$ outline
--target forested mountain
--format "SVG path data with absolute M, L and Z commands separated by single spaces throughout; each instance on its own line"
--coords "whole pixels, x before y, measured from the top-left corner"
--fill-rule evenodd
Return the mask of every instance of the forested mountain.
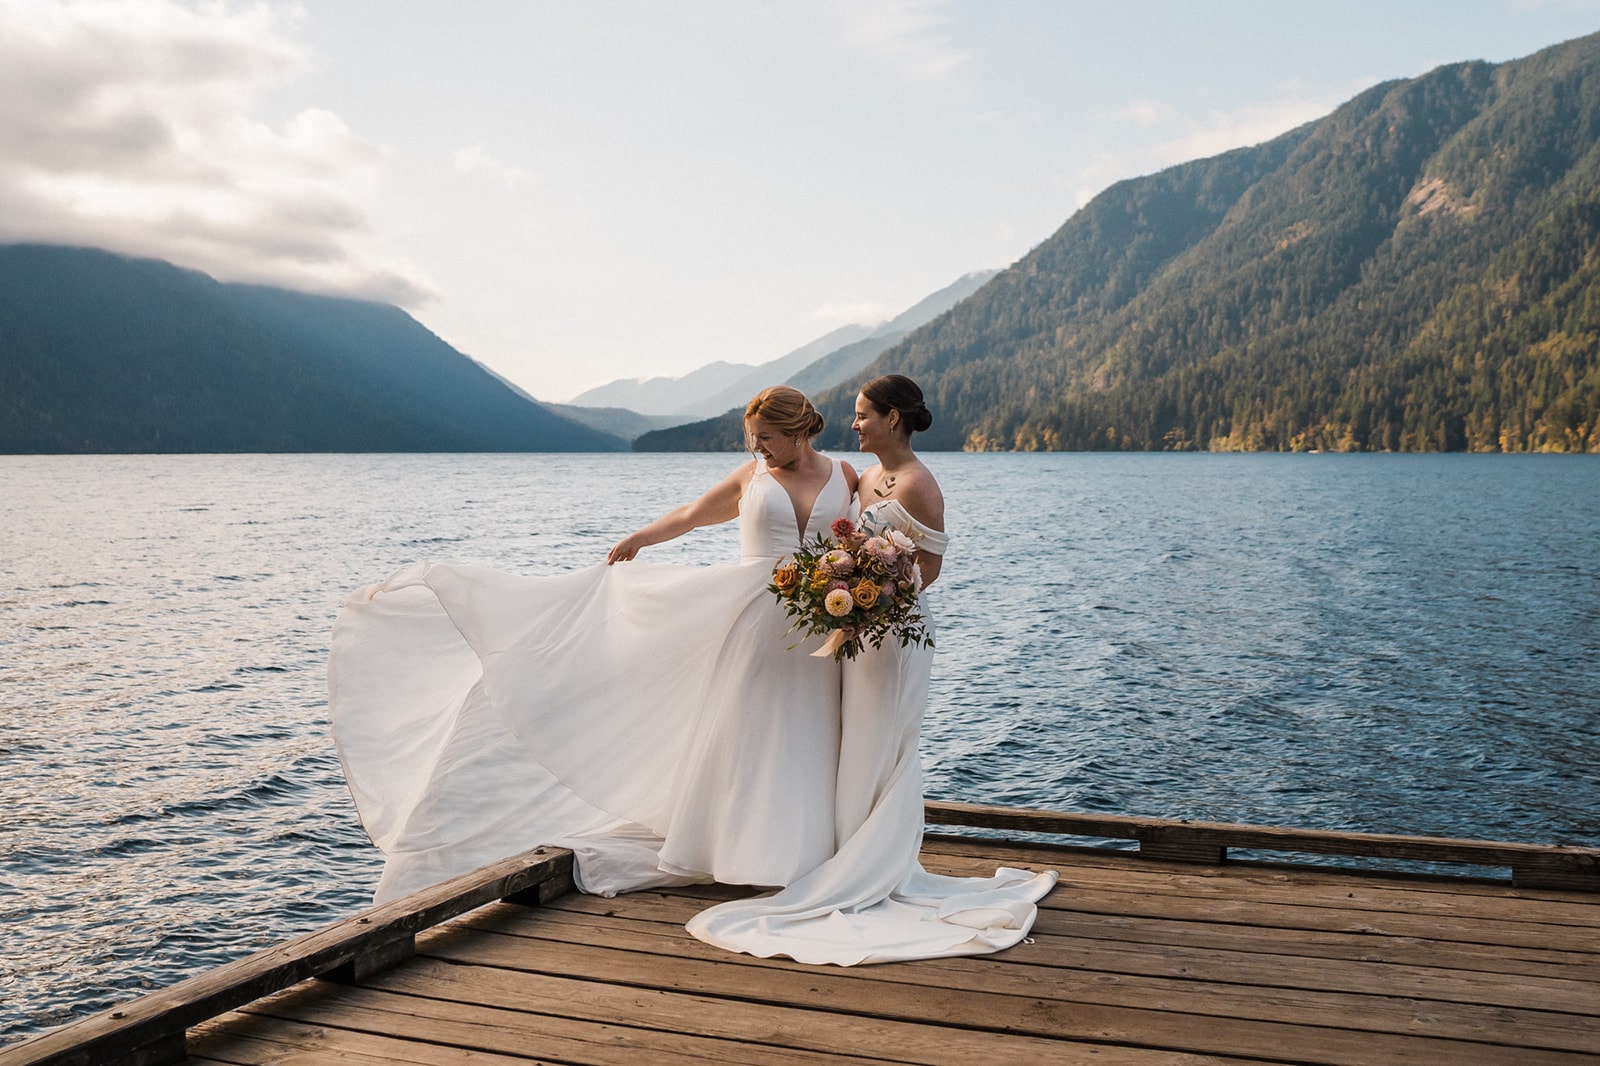
M 844 444 L 855 386 L 879 372 L 905 372 L 922 382 L 937 418 L 924 447 L 984 449 L 1100 449 L 1600 451 L 1600 34 L 1500 65 L 1469 61 L 1369 89 L 1331 114 L 1268 142 L 1115 184 L 1070 218 L 1056 233 L 974 295 L 885 353 L 851 382 L 821 397 L 831 447 Z M 737 440 L 737 426 L 724 419 L 646 435 L 635 447 L 716 448 Z
M 0 453 L 623 450 L 626 442 L 546 411 L 440 340 L 397 307 L 217 281 L 155 260 L 131 259 L 95 250 L 33 245 L 0 245 Z

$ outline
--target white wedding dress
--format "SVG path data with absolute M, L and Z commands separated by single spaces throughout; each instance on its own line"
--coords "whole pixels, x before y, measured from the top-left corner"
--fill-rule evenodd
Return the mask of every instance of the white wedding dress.
M 574 849 L 580 889 L 606 895 L 655 885 L 711 881 L 768 886 L 789 885 L 834 854 L 841 669 L 831 658 L 809 656 L 816 639 L 795 649 L 784 611 L 767 589 L 774 562 L 851 510 L 850 492 L 839 463 L 802 524 L 789 495 L 760 462 L 740 504 L 741 561 L 697 568 L 632 562 L 549 577 L 520 577 L 477 567 L 420 563 L 349 597 L 334 627 L 329 668 L 330 711 L 339 754 L 364 826 L 388 859 L 375 896 L 386 901 L 543 843 Z
M 993 952 L 1015 944 L 1025 937 L 1036 916 L 1036 904 L 1055 884 L 1057 873 L 1002 868 L 991 878 L 958 878 L 927 873 L 919 863 L 924 818 L 919 740 L 933 653 L 931 648 L 903 647 L 888 639 L 880 650 L 868 648 L 843 667 L 842 731 L 836 798 L 837 854 L 772 896 L 723 903 L 697 915 L 687 924 L 691 933 L 710 944 L 759 956 L 785 955 L 802 962 L 846 965 Z M 862 513 L 862 524 L 901 529 L 926 553 L 944 555 L 947 537 L 915 520 L 896 500 L 875 503 Z

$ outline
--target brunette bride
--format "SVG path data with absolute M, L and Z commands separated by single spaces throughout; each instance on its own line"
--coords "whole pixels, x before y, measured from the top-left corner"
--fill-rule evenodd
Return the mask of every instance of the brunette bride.
M 835 803 L 837 854 L 775 895 L 720 904 L 691 919 L 689 931 L 709 943 L 759 956 L 786 955 L 803 962 L 849 964 L 993 952 L 1019 942 L 1033 925 L 1036 901 L 1051 889 L 1057 874 L 1002 868 L 991 878 L 956 878 L 927 873 L 919 863 L 924 816 L 918 744 L 931 667 L 933 648 L 887 641 L 843 664 L 842 730 Z M 917 562 L 925 588 L 939 576 L 949 540 L 944 531 L 944 500 L 937 481 L 911 448 L 911 433 L 927 429 L 933 420 L 917 384 L 894 374 L 868 382 L 857 397 L 853 427 L 862 447 L 880 460 L 859 477 L 860 521 L 865 527 L 898 529 L 917 545 Z M 932 622 L 926 594 L 920 600 L 931 629 Z
M 824 422 L 801 392 L 782 386 L 763 391 L 746 406 L 745 427 L 754 456 L 708 492 L 616 543 L 604 565 L 552 577 L 521 577 L 470 566 L 420 563 L 350 596 L 334 627 L 329 670 L 330 709 L 341 760 L 365 828 L 388 858 L 376 896 L 385 901 L 542 843 L 573 848 L 580 889 L 605 895 L 655 885 L 701 881 L 772 886 L 788 885 L 835 853 L 841 669 L 833 659 L 808 655 L 817 641 L 796 648 L 782 609 L 766 589 L 775 562 L 849 512 L 857 479 L 849 464 L 822 456 L 810 444 Z M 650 545 L 738 517 L 741 561 L 698 567 L 629 562 Z

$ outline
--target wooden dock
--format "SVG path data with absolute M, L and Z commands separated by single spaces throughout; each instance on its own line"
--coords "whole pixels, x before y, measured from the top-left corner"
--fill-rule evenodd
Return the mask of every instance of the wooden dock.
M 929 835 L 923 863 L 936 872 L 985 875 L 1001 864 L 1060 870 L 1029 941 L 998 955 L 847 968 L 806 966 L 721 952 L 689 937 L 682 923 L 709 902 L 744 894 L 726 886 L 643 892 L 608 900 L 570 892 L 570 853 L 550 848 L 510 860 L 1 1051 L 0 1066 L 47 1063 L 351 1064 L 1026 1063 L 1174 1064 L 1179 1063 L 1516 1064 L 1600 1063 L 1600 850 L 1215 825 L 929 804 L 931 822 L 1139 842 L 1139 850 Z M 1505 879 L 1378 872 L 1228 858 L 1234 849 L 1472 864 L 1511 871 Z

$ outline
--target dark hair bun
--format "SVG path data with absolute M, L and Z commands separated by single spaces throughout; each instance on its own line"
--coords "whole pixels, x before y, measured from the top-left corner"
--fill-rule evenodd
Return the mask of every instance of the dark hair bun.
M 888 375 L 868 381 L 861 389 L 861 393 L 881 415 L 892 410 L 901 413 L 908 433 L 926 430 L 932 425 L 933 417 L 925 403 L 921 389 L 914 381 L 902 375 Z

